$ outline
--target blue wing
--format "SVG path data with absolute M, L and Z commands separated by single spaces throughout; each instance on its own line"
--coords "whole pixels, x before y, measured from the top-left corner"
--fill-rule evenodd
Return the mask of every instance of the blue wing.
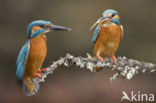
M 24 75 L 25 70 L 28 57 L 29 53 L 29 47 L 30 49 L 29 45 L 30 47 L 30 41 L 27 41 L 20 51 L 19 56 L 18 54 L 18 58 L 16 64 L 16 77 L 20 80 L 22 80 Z
M 100 29 L 100 25 L 98 25 L 95 30 L 94 33 L 93 37 L 92 38 L 92 48 L 93 48 L 96 41 L 97 40 Z

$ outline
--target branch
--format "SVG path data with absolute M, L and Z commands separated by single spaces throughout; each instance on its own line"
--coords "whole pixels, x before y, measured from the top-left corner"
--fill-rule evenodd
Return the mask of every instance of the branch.
M 113 71 L 115 70 L 116 72 L 110 79 L 113 83 L 119 76 L 127 79 L 131 79 L 135 74 L 142 73 L 147 73 L 156 72 L 156 64 L 148 63 L 126 58 L 127 57 L 117 57 L 117 62 L 114 64 L 112 59 L 110 58 L 104 58 L 104 61 L 102 62 L 99 60 L 90 56 L 91 55 L 87 54 L 89 56 L 85 58 L 81 57 L 74 57 L 73 55 L 67 54 L 65 55 L 67 56 L 61 58 L 55 62 L 53 62 L 48 68 L 47 66 L 47 71 L 43 73 L 40 74 L 42 74 L 42 78 L 35 77 L 32 79 L 32 83 L 39 84 L 40 82 L 44 82 L 47 75 L 52 74 L 53 74 L 54 70 L 58 68 L 58 66 L 63 65 L 67 67 L 71 65 L 76 65 L 77 67 L 89 69 L 91 72 L 95 72 L 95 68 L 97 67 L 101 69 L 99 71 L 103 69 L 109 69 Z

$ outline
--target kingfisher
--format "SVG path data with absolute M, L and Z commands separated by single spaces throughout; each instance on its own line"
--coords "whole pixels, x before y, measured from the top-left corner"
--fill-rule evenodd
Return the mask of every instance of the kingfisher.
M 39 84 L 35 84 L 31 82 L 31 79 L 35 77 L 43 78 L 42 77 L 41 72 L 44 72 L 48 70 L 45 68 L 41 68 L 46 56 L 47 52 L 46 35 L 48 32 L 56 30 L 59 30 L 68 31 L 72 29 L 63 26 L 53 25 L 50 21 L 42 20 L 37 20 L 32 22 L 28 25 L 27 32 L 27 40 L 25 44 L 21 49 L 18 56 L 16 63 L 16 78 L 21 81 L 22 81 L 23 85 L 24 92 L 27 96 L 31 96 L 36 94 L 36 93 L 39 89 Z
M 123 34 L 123 27 L 120 23 L 118 12 L 112 9 L 108 9 L 103 12 L 103 17 L 102 17 L 99 19 L 97 21 L 91 28 L 92 29 L 96 26 L 97 26 L 94 32 L 92 39 L 92 44 L 93 52 L 98 59 L 102 62 L 103 62 L 103 58 L 108 57 L 112 57 L 114 63 L 116 63 L 117 60 L 116 59 L 115 54 L 119 45 L 121 38 L 122 40 Z

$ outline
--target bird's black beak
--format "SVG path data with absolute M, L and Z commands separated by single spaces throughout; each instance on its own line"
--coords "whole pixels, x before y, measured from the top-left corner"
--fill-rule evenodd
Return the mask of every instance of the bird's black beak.
M 72 29 L 70 28 L 69 28 L 62 26 L 55 25 L 51 25 L 51 28 L 49 29 L 53 30 L 57 30 L 66 31 L 70 31 Z
M 102 22 L 104 22 L 110 20 L 110 17 L 108 16 L 103 16 L 105 17 L 101 17 L 101 18 L 97 20 L 97 23 L 96 21 L 90 29 L 91 30 L 98 24 Z
M 100 22 L 98 23 L 110 20 L 110 17 L 108 16 L 106 16 L 101 18 L 97 21 Z

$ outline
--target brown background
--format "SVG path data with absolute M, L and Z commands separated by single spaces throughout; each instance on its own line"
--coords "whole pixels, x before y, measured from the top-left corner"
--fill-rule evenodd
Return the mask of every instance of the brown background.
M 152 93 L 156 94 L 156 77 L 155 73 L 151 74 L 143 74 L 136 75 L 133 79 L 129 80 L 119 79 L 113 84 L 108 80 L 115 72 L 104 70 L 100 72 L 96 73 L 92 73 L 85 69 L 80 69 L 73 66 L 69 68 L 62 67 L 55 71 L 54 75 L 50 75 L 45 82 L 41 84 L 41 88 L 36 96 L 28 97 L 24 95 L 21 87 L 17 85 L 15 77 L 15 66 L 18 53 L 21 47 L 26 41 L 26 32 L 27 26 L 30 22 L 34 20 L 41 19 L 52 21 L 53 24 L 64 25 L 72 28 L 72 31 L 68 32 L 54 32 L 48 33 L 48 39 L 47 43 L 48 47 L 48 54 L 46 59 L 43 65 L 45 67 L 50 65 L 53 61 L 57 60 L 60 56 L 64 56 L 68 52 L 76 56 L 85 56 L 87 52 L 92 54 L 91 44 L 91 40 L 93 32 L 94 31 L 88 32 L 93 23 L 100 17 L 101 17 L 104 10 L 110 8 L 117 10 L 119 12 L 121 23 L 124 27 L 124 38 L 121 42 L 120 46 L 116 55 L 121 56 L 125 56 L 129 58 L 155 63 L 156 61 L 156 1 L 154 0 L 48 0 L 0 0 L 0 103 L 12 102 L 19 103 L 29 103 L 33 102 L 40 103 L 42 102 L 49 103 L 102 103 L 106 102 L 113 103 L 120 103 L 121 98 L 123 90 L 130 94 L 131 89 L 132 90 L 137 93 L 139 91 L 142 93 Z

